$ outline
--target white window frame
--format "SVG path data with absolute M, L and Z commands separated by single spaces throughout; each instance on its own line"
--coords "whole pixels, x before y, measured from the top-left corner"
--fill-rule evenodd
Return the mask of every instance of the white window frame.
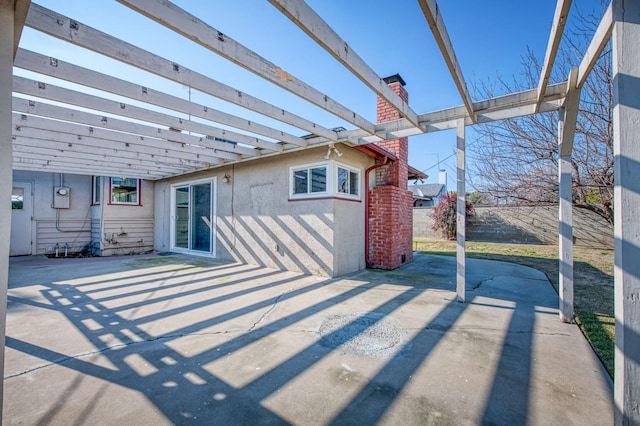
M 305 164 L 289 167 L 289 200 L 298 200 L 324 198 L 332 198 L 345 199 L 357 201 L 361 201 L 362 187 L 362 170 L 356 167 L 352 166 L 332 160 L 322 162 Z M 325 166 L 327 171 L 326 180 L 326 191 L 320 192 L 294 193 L 295 189 L 295 172 L 302 170 L 308 170 Z M 338 187 L 338 168 L 347 169 L 350 173 L 354 173 L 358 176 L 357 189 L 357 194 L 339 192 Z
M 99 205 L 101 204 L 102 192 L 102 182 L 103 180 L 101 176 L 92 176 L 91 183 L 92 181 L 92 201 L 91 205 Z
M 346 198 L 360 200 L 361 198 L 360 194 L 362 190 L 361 177 L 361 170 L 345 164 L 336 162 L 336 189 L 336 196 L 340 198 Z M 340 168 L 349 171 L 350 174 L 348 178 L 349 188 L 349 193 L 340 192 L 339 183 L 339 178 L 338 176 Z M 351 194 L 351 181 L 350 177 L 351 174 L 355 174 L 357 177 L 357 181 L 356 194 Z
M 113 181 L 114 177 L 119 178 L 116 176 L 109 178 L 109 203 L 107 204 L 116 205 L 141 206 L 142 206 L 141 193 L 141 179 L 135 178 L 126 178 L 129 179 L 136 179 L 136 195 L 137 201 L 133 202 L 129 202 L 113 201 Z
M 331 181 L 331 171 L 330 162 L 323 162 L 319 163 L 314 163 L 291 167 L 289 170 L 290 192 L 289 190 L 290 198 L 291 199 L 319 198 L 320 197 L 325 198 L 330 195 Z M 322 167 L 326 167 L 326 190 L 319 192 L 295 193 L 295 172 L 303 170 L 309 170 Z

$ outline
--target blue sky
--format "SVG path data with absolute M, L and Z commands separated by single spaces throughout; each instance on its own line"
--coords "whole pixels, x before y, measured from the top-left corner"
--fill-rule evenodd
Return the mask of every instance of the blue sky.
M 382 77 L 398 73 L 406 80 L 410 106 L 419 114 L 455 106 L 462 103 L 417 2 L 413 0 L 394 1 L 366 0 L 308 0 L 308 4 Z M 182 0 L 175 3 L 292 74 L 370 120 L 375 121 L 375 95 L 266 1 L 250 0 L 218 1 L 195 1 Z M 474 81 L 493 81 L 499 76 L 507 78 L 520 73 L 522 56 L 529 45 L 539 58 L 543 58 L 555 8 L 556 0 L 515 1 L 511 0 L 441 0 L 439 5 L 470 91 Z M 231 86 L 328 127 L 352 126 L 169 31 L 114 1 L 40 0 L 39 4 L 202 73 Z M 104 72 L 202 103 L 297 134 L 305 133 L 194 91 L 48 37 L 26 28 L 21 43 L 21 47 Z M 409 164 L 430 174 L 429 182 L 437 182 L 438 163 L 447 171 L 449 189 L 455 189 L 455 134 L 451 131 L 411 137 Z M 599 0 L 574 0 L 569 22 L 576 17 L 576 7 L 586 12 L 600 9 Z M 468 131 L 468 143 L 473 143 L 473 131 Z

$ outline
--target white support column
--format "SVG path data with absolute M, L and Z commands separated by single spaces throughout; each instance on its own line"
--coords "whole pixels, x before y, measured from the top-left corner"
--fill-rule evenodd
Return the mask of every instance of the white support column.
M 567 82 L 567 94 L 564 105 L 559 109 L 558 134 L 558 150 L 559 154 L 558 173 L 559 195 L 559 295 L 560 299 L 559 306 L 560 311 L 559 316 L 561 321 L 571 323 L 573 319 L 574 303 L 573 256 L 572 192 L 572 170 L 571 157 L 578 115 L 581 89 L 577 87 L 578 69 L 577 67 L 570 70 Z
M 0 269 L 0 379 L 4 376 L 4 359 L 8 274 L 9 246 L 10 242 L 11 220 L 12 162 L 12 68 L 14 53 L 14 0 L 0 0 L 0 219 Z M 0 421 L 2 418 L 3 384 L 0 380 Z
M 465 216 L 466 218 L 465 175 L 466 166 L 465 149 L 465 125 L 464 120 L 459 120 L 457 124 L 457 220 L 457 281 L 457 297 L 459 302 L 465 302 L 466 298 L 466 264 L 465 251 L 466 231 Z
M 616 425 L 640 425 L 640 144 L 640 134 L 637 127 L 640 122 L 640 2 L 633 0 L 613 0 L 613 88 L 614 98 L 613 121 L 614 175 L 615 184 L 614 191 L 614 270 L 615 314 L 616 321 L 615 338 L 616 343 L 614 389 L 615 412 L 614 421 Z
M 561 153 L 558 166 L 559 192 L 559 291 L 560 302 L 559 311 L 560 320 L 571 324 L 573 317 L 574 305 L 573 284 L 573 234 L 572 211 L 572 174 L 571 155 L 562 155 Z M 563 128 L 565 123 L 565 109 L 561 108 L 559 112 L 558 131 L 559 145 L 563 144 L 562 143 Z

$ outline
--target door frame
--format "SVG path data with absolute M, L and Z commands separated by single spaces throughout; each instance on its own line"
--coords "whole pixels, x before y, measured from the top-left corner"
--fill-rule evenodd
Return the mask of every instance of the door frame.
M 169 220 L 170 224 L 169 235 L 170 240 L 169 243 L 170 251 L 194 255 L 216 258 L 217 225 L 216 227 L 216 210 L 217 180 L 215 176 L 211 178 L 201 179 L 177 183 L 170 185 L 170 193 Z M 191 186 L 210 182 L 211 186 L 211 203 L 210 207 L 211 215 L 211 250 L 208 252 L 183 248 L 175 246 L 176 228 L 175 212 L 176 206 L 176 189 L 182 187 L 188 186 L 190 188 L 189 193 L 189 200 L 191 203 Z M 191 237 L 191 221 L 189 224 L 189 235 L 188 240 L 190 245 Z M 191 217 L 191 210 L 188 215 Z

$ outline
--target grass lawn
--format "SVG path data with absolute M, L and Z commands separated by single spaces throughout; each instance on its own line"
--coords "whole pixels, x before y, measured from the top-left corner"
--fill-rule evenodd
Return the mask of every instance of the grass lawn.
M 609 374 L 613 377 L 615 343 L 614 338 L 615 327 L 614 314 L 613 269 L 613 250 L 589 248 L 574 246 L 574 301 L 575 321 L 580 327 L 604 365 Z M 503 261 L 529 266 L 545 273 L 557 292 L 558 288 L 558 245 L 537 245 L 466 242 L 466 252 L 468 257 Z M 414 241 L 414 250 L 432 254 L 456 256 L 456 241 Z

